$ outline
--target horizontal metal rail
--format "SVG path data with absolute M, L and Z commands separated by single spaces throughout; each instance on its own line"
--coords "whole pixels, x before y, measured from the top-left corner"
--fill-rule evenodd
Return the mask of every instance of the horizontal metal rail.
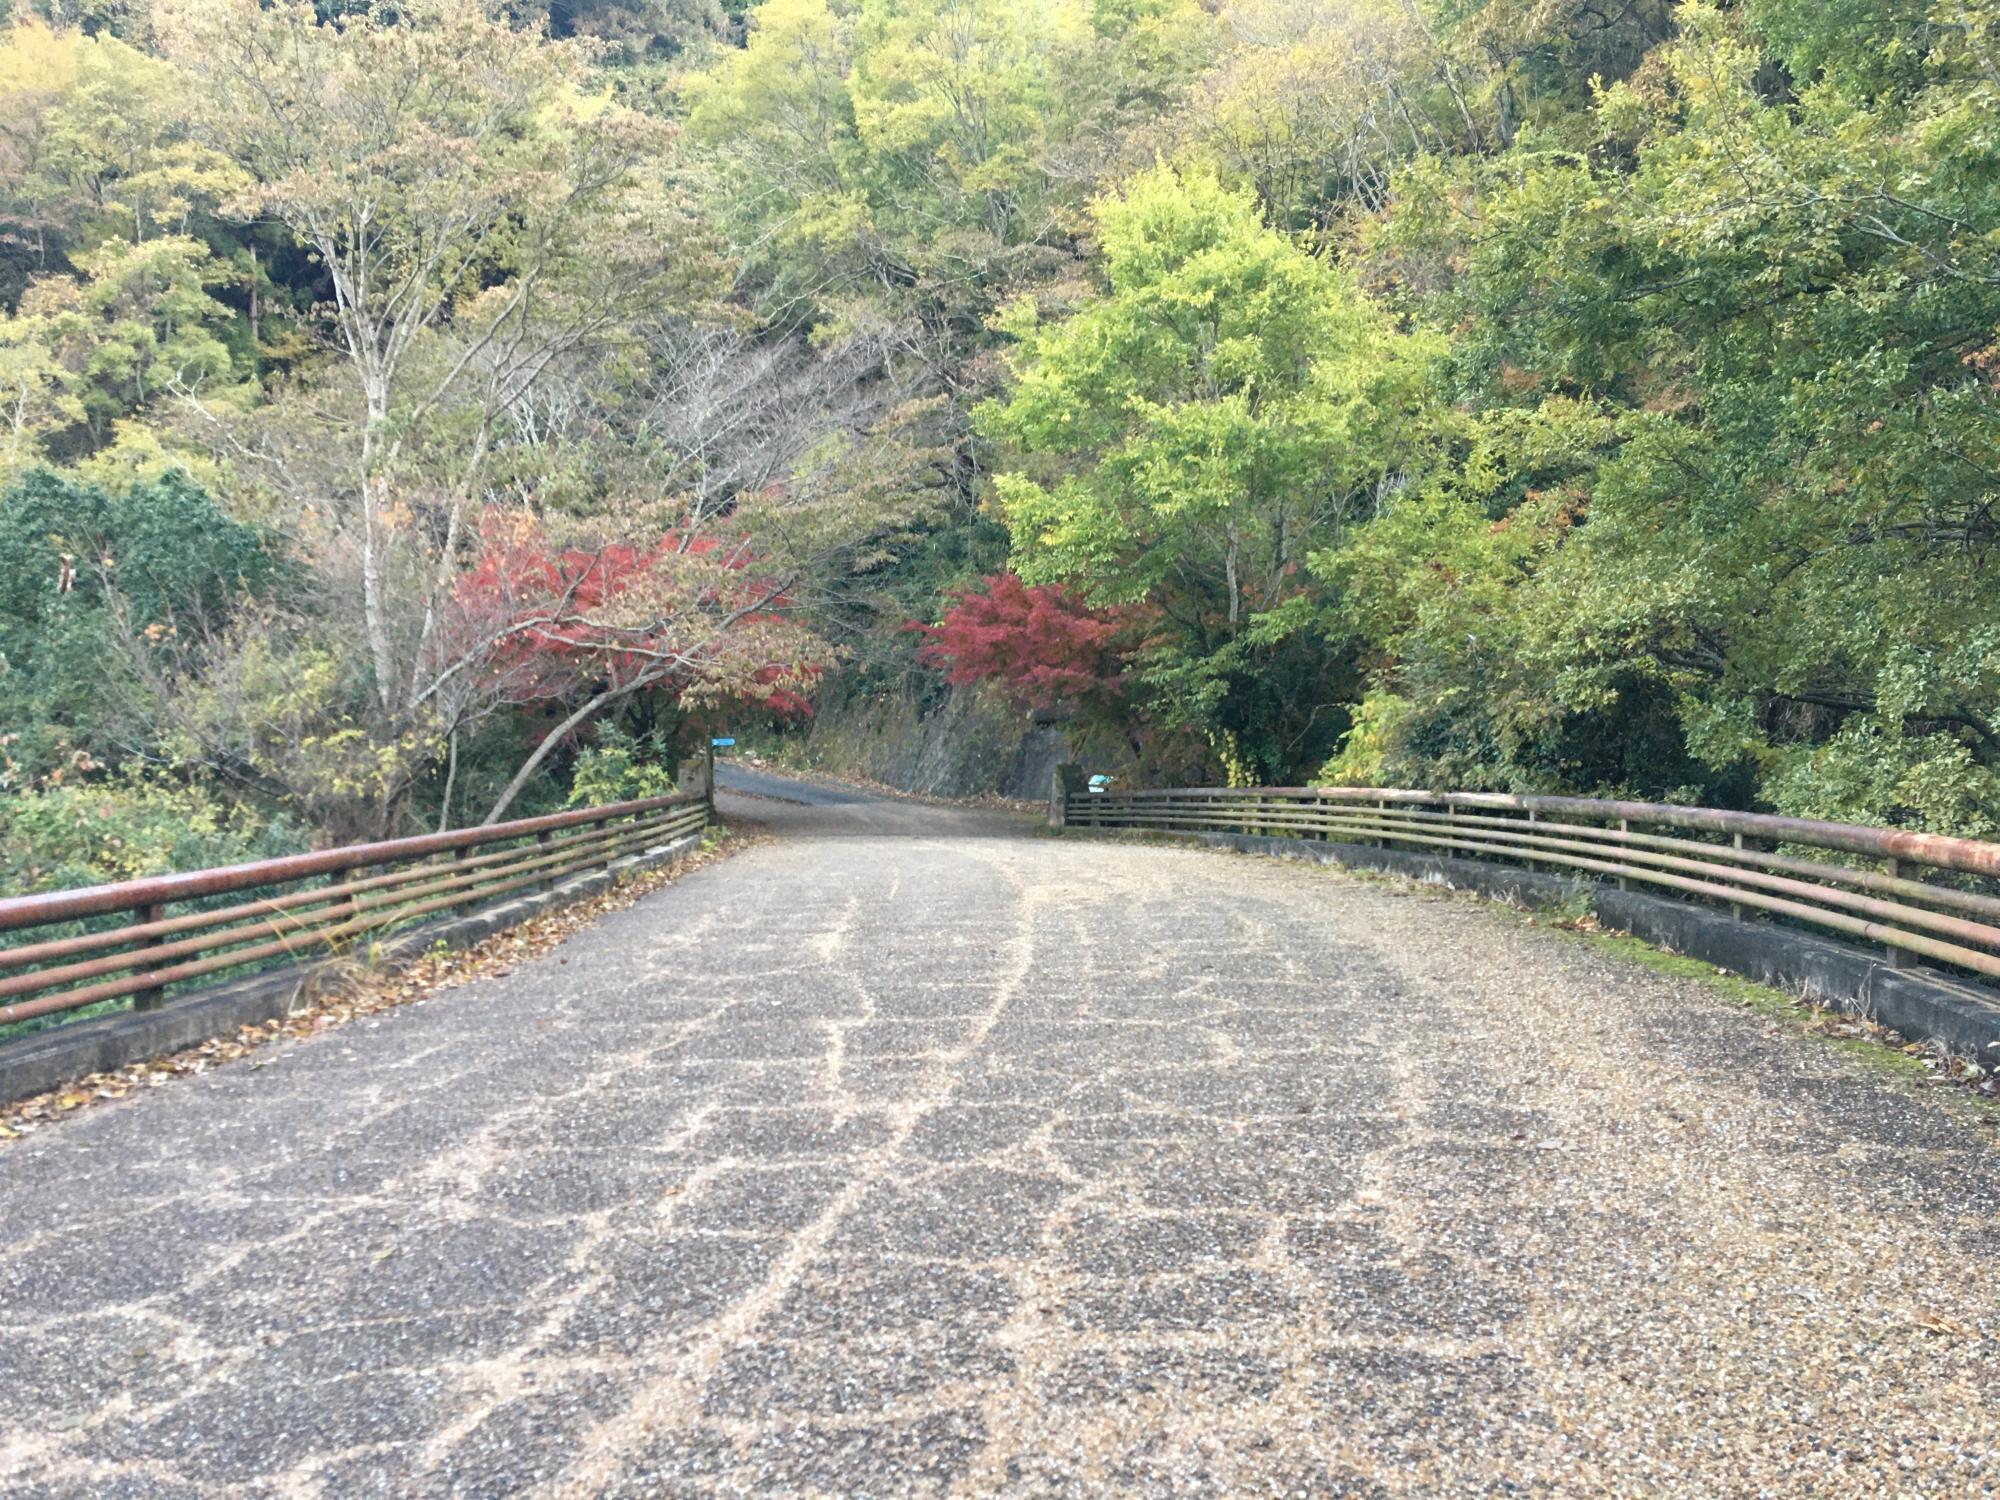
M 1916 957 L 1989 978 L 2000 977 L 2000 844 L 1895 830 L 1665 804 L 1487 793 L 1328 787 L 1324 788 L 1190 788 L 1072 793 L 1065 800 L 1066 824 L 1192 833 L 1227 832 L 1338 841 L 1505 862 L 1650 888 L 1660 894 L 1723 905 L 1739 916 L 1762 914 L 1882 945 L 1892 964 Z
M 447 910 L 469 911 L 515 891 L 555 882 L 704 828 L 712 812 L 702 793 L 687 792 L 475 828 L 100 886 L 0 899 L 0 931 L 24 937 L 0 954 L 0 1026 L 130 996 L 139 1006 L 157 1003 L 170 985 L 337 953 L 371 934 Z M 212 904 L 237 892 L 249 899 Z

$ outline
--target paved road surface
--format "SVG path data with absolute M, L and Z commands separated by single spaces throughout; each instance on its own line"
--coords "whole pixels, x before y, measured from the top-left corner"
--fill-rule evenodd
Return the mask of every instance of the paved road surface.
M 784 836 L 687 879 L 513 974 L 69 1121 L 0 1157 L 0 1494 L 15 1496 L 899 1495 L 1984 1494 L 2000 1484 L 2000 1171 L 1990 1146 L 1831 1052 L 1675 983 L 1478 908 L 1272 861 L 1038 838 L 1003 817 L 860 799 L 834 805 L 741 804 Z
M 733 762 L 718 760 L 715 767 L 717 786 L 720 791 L 746 794 L 750 797 L 818 807 L 851 806 L 877 800 L 864 791 L 803 780 Z

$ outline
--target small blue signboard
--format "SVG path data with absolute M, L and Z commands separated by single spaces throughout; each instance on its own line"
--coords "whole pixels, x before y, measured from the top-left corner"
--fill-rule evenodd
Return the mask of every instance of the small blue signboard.
M 721 748 L 734 747 L 737 741 L 732 737 L 711 738 L 711 745 L 715 748 Z

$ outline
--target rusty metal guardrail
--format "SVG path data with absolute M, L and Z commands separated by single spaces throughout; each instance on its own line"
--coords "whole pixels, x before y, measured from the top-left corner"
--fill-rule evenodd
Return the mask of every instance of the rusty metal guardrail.
M 1652 888 L 1659 893 L 1784 919 L 1882 945 L 1893 964 L 1918 957 L 1990 978 L 2000 977 L 2000 844 L 1905 831 L 1677 805 L 1549 796 L 1340 787 L 1075 791 L 1064 797 L 1064 822 L 1073 826 L 1270 835 L 1330 840 L 1503 862 Z M 1831 854 L 1868 863 L 1835 863 L 1816 854 Z M 1943 879 L 1914 877 L 1925 871 L 1946 872 Z
M 254 966 L 295 962 L 338 952 L 365 935 L 448 910 L 466 913 L 502 895 L 555 882 L 707 826 L 712 808 L 702 793 L 693 791 L 436 834 L 351 846 L 194 872 L 0 899 L 0 943 L 19 932 L 30 939 L 0 949 L 0 1026 L 130 996 L 136 1009 L 159 1004 L 169 986 Z M 34 928 L 75 928 L 85 929 L 37 939 Z M 222 905 L 190 906 L 230 894 L 245 897 Z M 123 923 L 90 926 L 96 919 L 122 917 Z

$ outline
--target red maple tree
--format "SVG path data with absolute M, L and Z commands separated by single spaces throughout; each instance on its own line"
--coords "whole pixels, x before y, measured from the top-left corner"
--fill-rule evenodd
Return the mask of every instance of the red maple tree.
M 659 687 L 711 698 L 749 699 L 779 712 L 810 711 L 797 689 L 809 686 L 824 670 L 822 645 L 791 617 L 792 602 L 783 585 L 760 574 L 748 552 L 708 535 L 685 537 L 669 532 L 647 546 L 613 543 L 595 547 L 552 548 L 538 527 L 524 527 L 489 516 L 480 555 L 456 582 L 459 641 L 482 653 L 488 678 L 505 680 L 508 696 L 523 702 L 568 695 L 580 674 L 615 691 Z
M 668 532 L 647 545 L 554 546 L 535 521 L 494 513 L 484 519 L 481 553 L 455 582 L 452 619 L 439 638 L 487 702 L 519 706 L 558 704 L 568 710 L 517 774 L 491 821 L 557 741 L 578 731 L 608 705 L 645 692 L 692 704 L 753 703 L 776 713 L 809 713 L 806 695 L 826 669 L 831 650 L 795 617 L 787 586 L 765 572 L 747 546 L 726 537 Z
M 1005 571 L 983 578 L 979 587 L 950 594 L 955 601 L 936 625 L 911 624 L 929 638 L 919 657 L 944 669 L 951 684 L 994 682 L 1026 708 L 1049 708 L 1066 699 L 1106 702 L 1122 690 L 1121 647 L 1129 642 L 1136 621 L 1133 611 L 1095 607 L 1063 585 L 1027 585 L 1016 575 Z

